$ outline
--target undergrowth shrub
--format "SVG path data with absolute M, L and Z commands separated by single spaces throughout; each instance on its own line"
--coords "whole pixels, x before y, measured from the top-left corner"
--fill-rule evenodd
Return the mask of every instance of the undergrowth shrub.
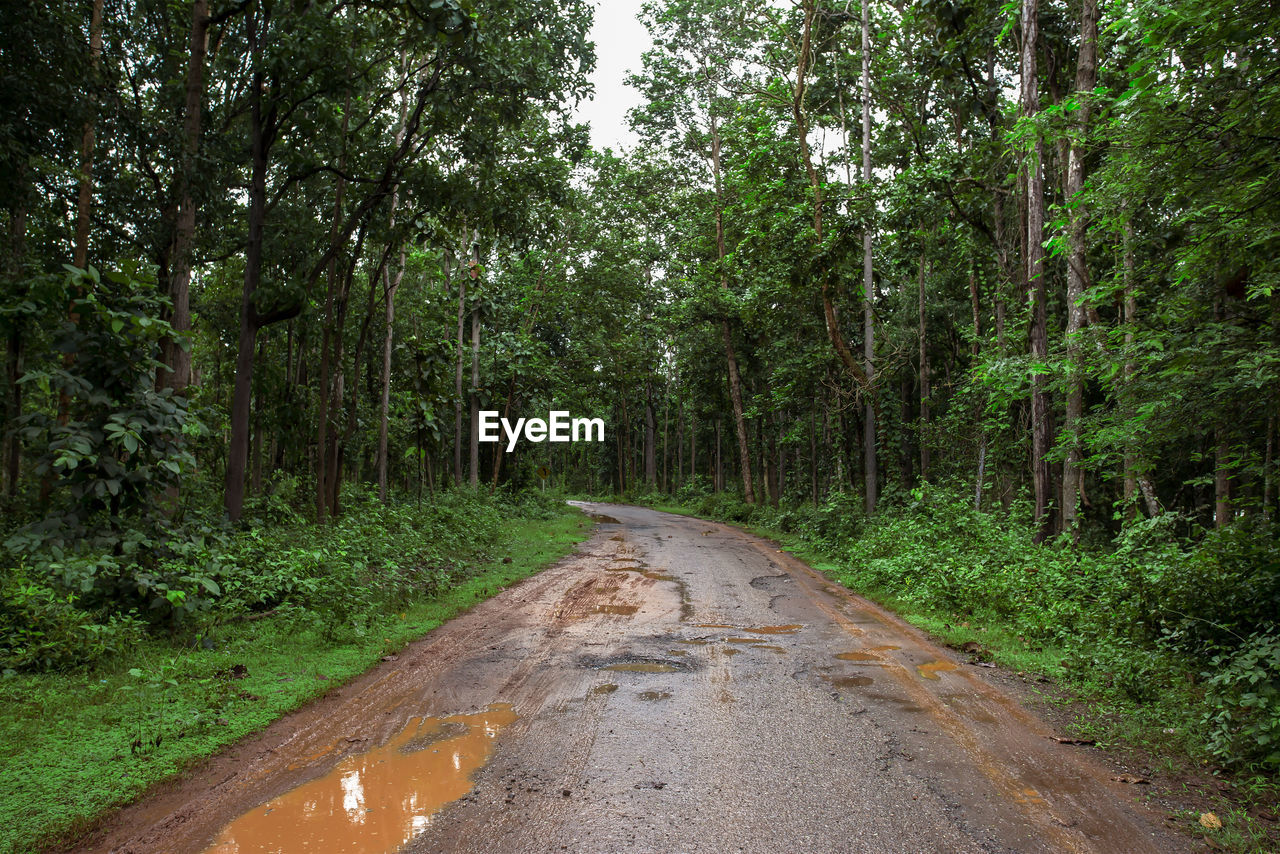
M 442 493 L 429 501 L 379 501 L 372 490 L 346 489 L 346 512 L 323 526 L 310 523 L 296 510 L 297 483 L 287 483 L 251 503 L 243 530 L 217 527 L 192 518 L 163 537 L 128 530 L 108 541 L 84 540 L 75 549 L 16 534 L 5 544 L 17 568 L 5 573 L 0 588 L 0 667 L 13 670 L 65 669 L 90 663 L 119 651 L 150 630 L 206 639 L 218 624 L 256 612 L 278 610 L 294 619 L 317 624 L 328 637 L 367 632 L 372 621 L 412 598 L 442 594 L 490 556 L 511 518 L 546 519 L 563 511 L 562 501 L 533 492 L 473 493 L 464 489 Z
M 53 670 L 95 661 L 131 647 L 142 635 L 143 624 L 130 614 L 113 614 L 104 619 L 80 607 L 75 593 L 54 587 L 32 575 L 29 567 L 19 563 L 0 572 L 0 671 L 38 671 Z

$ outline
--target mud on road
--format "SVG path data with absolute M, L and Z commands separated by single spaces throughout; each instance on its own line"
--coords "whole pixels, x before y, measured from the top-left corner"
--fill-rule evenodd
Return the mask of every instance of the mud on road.
M 1189 848 L 1077 748 L 1057 743 L 1051 728 L 960 660 L 884 610 L 838 587 L 770 543 L 723 525 L 634 507 L 583 504 L 601 523 L 579 552 L 448 623 L 367 674 L 221 755 L 116 817 L 85 844 L 84 851 L 143 852 L 357 851 L 456 852 L 1169 852 Z

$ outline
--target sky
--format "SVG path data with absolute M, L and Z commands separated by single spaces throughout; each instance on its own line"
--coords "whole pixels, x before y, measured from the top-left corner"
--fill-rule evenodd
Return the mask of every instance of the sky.
M 597 5 L 590 37 L 596 43 L 597 63 L 591 79 L 595 86 L 595 94 L 593 99 L 577 106 L 577 119 L 591 123 L 591 141 L 596 149 L 630 147 L 638 141 L 626 126 L 627 110 L 640 103 L 639 94 L 624 83 L 628 73 L 640 70 L 642 53 L 652 45 L 647 30 L 636 19 L 643 0 L 602 0 Z

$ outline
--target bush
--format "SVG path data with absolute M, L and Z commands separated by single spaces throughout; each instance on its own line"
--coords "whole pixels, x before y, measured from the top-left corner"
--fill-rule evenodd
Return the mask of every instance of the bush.
M 1280 628 L 1273 623 L 1253 634 L 1233 651 L 1215 656 L 1210 662 L 1211 669 L 1201 674 L 1208 679 L 1207 711 L 1202 719 L 1208 730 L 1208 750 L 1227 764 L 1253 764 L 1273 772 L 1280 769 Z
M 97 660 L 139 636 L 148 627 L 193 635 L 246 613 L 280 609 L 320 624 L 328 635 L 365 632 L 372 618 L 413 597 L 438 595 L 464 578 L 470 567 L 488 557 L 509 518 L 550 518 L 564 509 L 559 499 L 532 492 L 473 493 L 465 490 L 446 491 L 430 502 L 395 501 L 384 505 L 371 490 L 347 489 L 347 513 L 323 526 L 304 521 L 288 502 L 297 484 L 286 483 L 272 495 L 257 499 L 251 506 L 258 519 L 254 526 L 235 532 L 191 521 L 161 538 L 130 530 L 83 540 L 75 552 L 27 528 L 5 543 L 23 571 L 6 576 L 0 628 L 4 667 L 15 670 L 62 668 Z
M 7 671 L 39 671 L 61 669 L 94 662 L 132 646 L 142 635 L 143 624 L 128 614 L 111 615 L 104 622 L 79 606 L 76 595 L 33 578 L 25 565 L 19 564 L 0 575 L 0 669 Z

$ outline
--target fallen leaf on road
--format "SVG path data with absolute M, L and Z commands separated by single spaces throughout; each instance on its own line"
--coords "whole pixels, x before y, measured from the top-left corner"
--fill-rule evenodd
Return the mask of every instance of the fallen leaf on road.
M 1096 744 L 1095 740 L 1056 736 L 1050 736 L 1051 739 L 1060 744 L 1071 745 L 1075 745 L 1092 746 Z
M 1199 824 L 1207 829 L 1216 830 L 1221 829 L 1223 825 L 1222 821 L 1213 813 L 1202 813 L 1199 819 Z
M 1121 775 L 1117 776 L 1112 776 L 1111 780 L 1122 783 L 1133 784 L 1148 784 L 1151 782 L 1147 779 L 1139 776 L 1127 775 Z

